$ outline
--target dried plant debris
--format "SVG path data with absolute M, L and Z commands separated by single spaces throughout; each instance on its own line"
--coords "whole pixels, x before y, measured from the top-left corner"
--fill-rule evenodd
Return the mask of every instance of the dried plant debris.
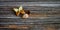
M 30 14 L 30 11 L 28 10 L 24 10 L 22 6 L 18 7 L 20 8 L 13 8 L 14 12 L 16 12 L 16 16 L 22 15 L 20 16 L 23 18 L 28 18 Z
M 16 16 L 19 16 L 20 13 L 25 11 L 23 9 L 21 5 L 18 9 L 17 9 L 18 8 L 14 8 L 12 9 L 16 12 Z

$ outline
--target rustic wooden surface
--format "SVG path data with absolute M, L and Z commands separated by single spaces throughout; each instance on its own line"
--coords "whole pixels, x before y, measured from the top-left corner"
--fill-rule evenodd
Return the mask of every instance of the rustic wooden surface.
M 60 0 L 0 0 L 0 1 L 4 1 L 5 3 L 5 1 L 14 2 L 35 2 L 46 1 L 60 1 Z
M 31 28 L 28 27 L 28 29 L 25 30 L 60 30 L 60 3 L 59 0 L 46 0 L 46 1 L 43 0 L 43 1 L 41 0 L 41 2 L 37 2 L 37 0 L 35 0 L 34 2 L 30 2 L 34 0 L 28 0 L 29 2 L 27 2 L 27 0 L 25 0 L 25 2 L 22 2 L 21 0 L 16 0 L 16 1 L 15 0 L 0 0 L 0 30 L 17 30 L 18 29 L 19 30 L 18 28 L 15 28 L 15 27 L 19 27 L 20 29 L 21 25 L 26 26 L 27 25 L 27 26 L 31 26 Z M 20 16 L 17 17 L 15 14 L 14 11 L 12 11 L 12 8 L 14 8 L 14 7 L 19 7 L 21 5 L 24 7 L 25 10 L 30 10 L 31 11 L 31 14 L 30 17 L 26 19 L 22 19 Z M 9 26 L 12 26 L 12 27 L 9 27 Z M 13 24 L 14 26 L 12 26 Z M 55 1 L 53 2 L 53 1 Z M 12 28 L 14 28 L 12 29 Z M 23 30 L 21 29 L 21 30 Z M 40 0 L 39 1 L 40 1 Z

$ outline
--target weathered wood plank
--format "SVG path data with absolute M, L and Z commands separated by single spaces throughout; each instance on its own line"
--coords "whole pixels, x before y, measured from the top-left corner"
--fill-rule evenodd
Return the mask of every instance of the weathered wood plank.
M 46 2 L 47 3 L 43 2 L 45 3 L 41 2 L 7 2 L 9 3 L 5 2 L 0 2 L 0 6 L 21 6 L 19 5 L 26 6 L 42 6 L 53 7 L 59 7 L 60 5 L 60 3 L 59 2 L 55 2 L 51 3 L 50 1 L 50 3 Z
M 60 0 L 0 0 L 1 1 L 3 1 L 8 2 L 6 1 L 11 2 L 34 2 L 45 1 L 60 1 Z
M 25 2 L 20 2 L 21 0 L 0 0 L 0 25 L 2 25 L 0 28 L 3 28 L 2 26 L 5 26 L 4 28 L 9 28 L 9 27 L 5 27 L 10 25 L 13 25 L 14 24 L 14 25 L 17 25 L 19 27 L 18 25 L 27 25 L 28 26 L 29 25 L 29 26 L 33 26 L 33 28 L 31 28 L 31 30 L 55 30 L 56 29 L 56 30 L 59 30 L 60 27 L 60 2 L 58 2 L 58 0 L 48 0 L 48 1 L 47 0 L 43 2 L 26 2 L 26 1 L 33 1 L 33 0 L 24 0 Z M 14 12 L 12 11 L 12 8 L 14 8 L 14 7 L 18 7 L 21 5 L 24 7 L 25 10 L 30 10 L 31 11 L 31 16 L 29 18 L 25 19 L 20 18 L 20 16 L 17 17 L 17 16 L 15 16 Z M 35 1 L 38 1 L 38 0 L 35 0 Z M 43 1 L 43 0 L 41 0 L 41 1 Z M 10 28 L 12 28 L 12 26 Z M 5 1 L 5 2 L 2 2 Z M 51 27 L 53 27 L 51 28 Z M 47 29 L 47 28 L 49 28 Z M 40 1 L 40 0 L 39 1 Z M 51 2 L 50 2 L 51 1 Z M 54 2 L 53 2 L 54 1 Z M 16 26 L 15 26 L 16 27 Z M 45 28 L 45 29 L 44 29 Z M 6 29 L 5 29 L 6 30 Z M 8 29 L 7 29 L 8 30 Z M 30 29 L 29 29 L 30 30 Z

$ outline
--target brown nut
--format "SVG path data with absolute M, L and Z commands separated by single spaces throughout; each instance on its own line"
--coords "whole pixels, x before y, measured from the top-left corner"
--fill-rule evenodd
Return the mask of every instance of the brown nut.
M 26 14 L 30 15 L 30 11 L 28 10 L 24 10 Z

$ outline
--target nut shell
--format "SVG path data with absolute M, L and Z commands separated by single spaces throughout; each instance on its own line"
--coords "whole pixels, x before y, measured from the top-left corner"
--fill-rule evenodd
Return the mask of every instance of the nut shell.
M 27 14 L 25 14 L 21 17 L 24 18 L 28 18 L 30 16 Z

